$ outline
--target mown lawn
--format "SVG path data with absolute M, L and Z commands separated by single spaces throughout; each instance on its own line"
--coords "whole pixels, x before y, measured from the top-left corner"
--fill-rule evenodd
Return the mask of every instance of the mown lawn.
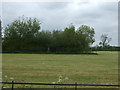
M 63 83 L 74 83 L 76 82 L 82 84 L 118 84 L 118 52 L 100 51 L 102 52 L 98 52 L 97 51 L 98 55 L 89 55 L 71 54 L 4 54 L 2 55 L 3 75 L 3 81 L 11 81 L 10 78 L 13 77 L 16 83 L 17 82 L 38 82 L 51 83 L 53 82 L 58 83 L 59 77 L 60 76 L 62 76 L 62 80 L 67 77 L 67 79 L 63 81 L 60 82 Z M 7 74 L 7 78 L 6 76 Z

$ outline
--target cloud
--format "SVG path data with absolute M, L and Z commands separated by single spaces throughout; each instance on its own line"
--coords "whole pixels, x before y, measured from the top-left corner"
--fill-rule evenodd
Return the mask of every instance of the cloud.
M 5 26 L 10 23 L 14 20 L 18 18 L 20 16 L 24 15 L 27 17 L 34 17 L 39 19 L 42 23 L 41 27 L 42 27 L 43 30 L 50 30 L 59 29 L 59 30 L 63 29 L 69 25 L 71 23 L 72 23 L 77 27 L 78 27 L 83 24 L 89 25 L 90 26 L 94 28 L 96 33 L 95 37 L 96 41 L 94 45 L 98 44 L 100 40 L 100 36 L 103 34 L 109 34 L 109 38 L 110 36 L 112 39 L 111 44 L 113 45 L 117 45 L 118 43 L 118 32 L 117 27 L 118 29 L 118 22 L 117 24 L 118 19 L 117 16 L 118 18 L 117 2 L 21 2 L 17 3 L 13 2 L 4 2 L 3 5 L 2 9 L 3 13 L 2 12 L 3 17 L 3 21 L 4 25 Z

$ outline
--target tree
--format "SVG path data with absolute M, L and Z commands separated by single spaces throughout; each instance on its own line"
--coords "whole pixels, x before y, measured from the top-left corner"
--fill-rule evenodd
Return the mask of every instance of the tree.
M 105 47 L 109 46 L 109 42 L 110 42 L 112 38 L 110 38 L 109 39 L 108 34 L 102 34 L 101 37 L 101 42 L 98 44 L 103 46 L 101 47 Z
M 39 32 L 36 34 L 35 43 L 38 48 L 38 50 L 44 51 L 48 51 L 48 48 L 50 48 L 51 42 L 51 32 L 47 31 L 42 31 L 40 32 Z
M 18 19 L 14 21 L 10 24 L 8 24 L 4 30 L 4 43 L 3 41 L 4 48 L 6 48 L 10 50 L 19 50 L 23 49 L 28 48 L 30 49 L 31 47 L 31 45 L 32 47 L 34 43 L 32 43 L 34 39 L 34 38 L 39 31 L 40 29 L 40 24 L 41 24 L 38 19 L 34 18 L 30 18 L 26 17 L 22 16 L 24 17 L 21 17 Z
M 63 35 L 63 39 L 64 41 L 63 40 L 64 44 L 64 48 L 68 51 L 74 51 L 75 45 L 75 26 L 72 24 L 70 24 L 68 28 L 67 26 L 64 30 Z
M 91 45 L 95 42 L 94 35 L 95 33 L 94 28 L 92 28 L 86 25 L 81 25 L 83 26 L 80 26 L 76 32 L 76 40 L 77 46 L 79 46 L 81 51 L 88 50 L 90 46 Z
M 95 40 L 94 37 L 94 33 L 95 35 L 94 29 L 86 25 L 83 25 L 78 28 L 78 30 L 75 30 L 75 26 L 72 24 L 70 24 L 68 28 L 67 26 L 64 30 L 65 31 L 54 31 L 53 34 L 53 41 L 54 45 L 52 46 L 54 46 L 54 50 L 57 48 L 58 51 L 69 52 L 78 52 L 89 51 L 90 45 L 91 45 L 93 44 Z

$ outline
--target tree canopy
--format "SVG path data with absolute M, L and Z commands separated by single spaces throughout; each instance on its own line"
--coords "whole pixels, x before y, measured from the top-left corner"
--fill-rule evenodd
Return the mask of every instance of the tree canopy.
M 35 18 L 31 19 L 33 18 L 29 18 L 21 17 L 20 18 L 14 21 L 10 24 L 5 27 L 4 32 L 4 37 L 3 48 L 7 49 L 8 50 L 20 50 L 24 48 L 25 48 L 27 49 L 30 45 L 30 49 L 32 44 L 33 45 L 34 38 L 39 31 L 40 29 L 40 25 L 41 23 Z
M 94 28 L 91 27 L 86 25 L 81 25 L 77 30 L 73 24 L 71 24 L 63 30 L 55 30 L 51 31 L 47 30 L 40 30 L 40 26 L 41 24 L 39 20 L 35 18 L 29 18 L 23 17 L 14 21 L 5 27 L 4 31 L 3 46 L 3 51 L 20 51 L 24 50 L 27 51 L 31 50 L 33 51 L 48 52 L 48 51 L 53 52 L 82 52 L 89 51 L 90 46 L 95 42 L 94 35 L 95 33 Z

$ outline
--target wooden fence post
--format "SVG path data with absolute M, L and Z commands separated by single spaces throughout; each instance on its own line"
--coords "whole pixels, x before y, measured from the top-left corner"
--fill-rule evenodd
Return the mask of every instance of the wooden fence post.
M 14 81 L 12 81 L 12 90 L 14 89 Z
M 77 90 L 77 82 L 75 82 L 75 90 Z

